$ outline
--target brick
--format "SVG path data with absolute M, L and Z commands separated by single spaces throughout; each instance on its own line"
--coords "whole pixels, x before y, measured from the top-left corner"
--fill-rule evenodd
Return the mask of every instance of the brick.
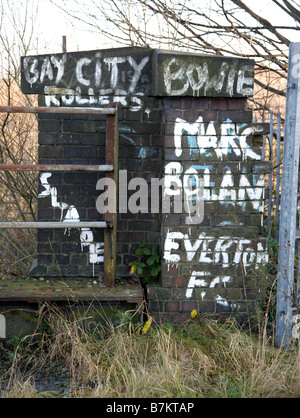
M 39 118 L 38 122 L 38 126 L 39 132 L 51 132 L 56 133 L 61 131 L 62 125 L 61 121 L 53 119 L 51 120 L 40 120 Z
M 95 264 L 93 265 L 85 266 L 79 265 L 78 268 L 78 275 L 84 277 L 88 277 L 92 278 L 101 277 L 103 276 L 103 265 Z
M 79 144 L 81 135 L 79 134 L 67 134 L 63 133 L 57 135 L 56 144 L 61 144 L 65 145 L 74 144 Z
M 40 145 L 38 150 L 38 154 L 39 158 L 61 158 L 63 155 L 63 148 L 60 146 Z
M 69 158 L 91 158 L 96 152 L 96 151 L 93 147 L 79 146 L 65 146 L 64 149 L 64 157 Z
M 38 264 L 42 265 L 45 264 L 51 264 L 53 260 L 53 255 L 51 254 L 38 254 L 37 258 L 38 262 Z
M 159 135 L 161 134 L 161 123 L 149 122 L 137 123 L 135 122 L 131 124 L 131 128 L 134 132 L 142 134 L 146 134 Z
M 225 111 L 219 111 L 218 114 L 218 118 L 214 119 L 215 120 L 217 119 L 219 123 L 221 123 L 228 119 L 229 119 L 233 122 L 252 122 L 252 111 L 233 111 L 227 110 Z
M 242 110 L 247 110 L 247 99 L 243 98 L 231 98 L 229 99 L 228 100 L 228 110 L 239 110 L 244 111 Z
M 170 121 L 176 122 L 174 121 L 178 118 L 183 118 L 182 110 L 178 109 L 166 109 L 164 113 L 165 120 L 169 122 Z
M 55 134 L 51 133 L 42 133 L 40 132 L 38 136 L 38 141 L 40 145 L 54 145 L 55 143 Z
M 171 298 L 171 289 L 160 287 L 155 287 L 155 289 L 153 297 L 156 300 L 170 300 Z
M 186 285 L 186 281 L 185 277 L 177 277 L 174 279 L 174 283 L 175 287 L 185 287 Z
M 161 172 L 162 162 L 159 160 L 143 160 L 142 165 L 142 170 L 145 171 L 150 171 L 155 173 L 159 173 Z
M 164 312 L 164 303 L 160 301 L 151 301 L 153 300 L 149 301 L 149 305 L 148 306 L 149 312 Z
M 171 299 L 176 301 L 177 300 L 186 300 L 186 289 L 182 288 L 173 288 L 171 291 Z
M 126 121 L 131 121 L 140 122 L 142 118 L 142 111 L 133 112 L 128 109 L 124 110 L 124 116 Z M 146 114 L 146 118 L 147 120 L 147 116 Z M 149 117 L 148 118 L 149 120 Z
M 178 313 L 173 313 L 172 316 L 172 322 L 179 325 L 187 322 L 191 317 L 189 312 L 185 313 L 186 312 L 182 312 Z
M 78 266 L 72 265 L 64 265 L 60 267 L 60 272 L 61 276 L 66 277 L 72 277 L 77 278 L 79 275 L 79 271 Z
M 77 172 L 71 173 L 67 173 L 67 172 L 63 174 L 64 182 L 67 184 L 72 184 L 70 185 L 77 184 L 82 184 L 86 183 L 95 184 L 96 186 L 97 180 L 97 174 L 95 173 L 91 173 L 87 172 L 83 173 L 75 173 Z
M 190 312 L 195 309 L 198 310 L 198 301 L 185 301 L 181 302 L 181 308 L 183 312 Z
M 179 266 L 177 265 L 171 264 L 173 265 L 163 264 L 162 267 L 162 274 L 165 276 L 177 276 L 179 272 Z
M 162 120 L 162 110 L 160 109 L 150 109 L 150 113 L 145 111 L 142 113 L 142 117 L 141 121 L 144 122 L 149 122 L 150 119 L 154 121 L 157 121 Z
M 209 109 L 212 110 L 223 110 L 223 111 L 227 110 L 228 106 L 228 102 L 227 99 L 223 98 L 212 98 L 210 99 L 209 100 Z
M 62 269 L 57 266 L 51 265 L 46 265 L 46 276 L 53 277 L 61 277 L 62 275 Z
M 83 145 L 96 145 L 100 146 L 100 145 L 104 146 L 105 144 L 105 135 L 103 134 L 97 134 L 83 133 L 85 134 L 81 134 L 81 136 L 80 143 Z
M 209 100 L 208 98 L 204 98 L 200 97 L 202 98 L 193 98 L 192 108 L 199 111 L 204 110 L 208 110 L 209 106 Z
M 180 302 L 178 301 L 170 301 L 165 303 L 165 311 L 168 312 L 179 312 L 180 310 Z
M 214 313 L 216 308 L 215 303 L 216 302 L 206 301 L 202 301 L 201 298 L 198 302 L 198 307 L 199 313 Z
M 59 265 L 68 265 L 69 263 L 69 255 L 61 254 L 55 254 L 54 256 L 55 262 Z
M 41 242 L 46 241 L 44 242 L 52 241 L 53 237 L 53 230 L 42 229 L 38 229 L 37 236 L 38 242 Z
M 54 211 L 53 209 L 48 207 L 44 208 L 43 207 L 39 207 L 38 210 L 38 219 L 41 221 L 46 221 L 50 219 L 53 219 Z
M 82 253 L 72 254 L 71 252 L 70 259 L 70 264 L 73 265 L 77 265 L 81 266 L 84 265 L 84 266 L 88 265 L 88 255 L 87 251 L 86 253 L 80 252 Z M 73 253 L 75 252 L 74 250 Z M 78 252 L 78 249 L 77 250 Z
M 105 124 L 97 121 L 86 121 L 76 120 L 78 121 L 70 120 L 63 120 L 62 129 L 63 132 L 80 133 L 88 133 L 105 132 Z

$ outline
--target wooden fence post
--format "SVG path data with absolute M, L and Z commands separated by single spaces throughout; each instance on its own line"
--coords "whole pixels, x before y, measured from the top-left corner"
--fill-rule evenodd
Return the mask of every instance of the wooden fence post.
M 292 330 L 292 314 L 295 258 L 295 241 L 297 237 L 296 229 L 297 215 L 298 187 L 299 157 L 300 133 L 300 88 L 299 84 L 300 70 L 300 43 L 290 43 L 287 87 L 286 110 L 284 140 L 283 157 L 283 166 L 281 192 L 280 226 L 279 233 L 279 248 L 277 290 L 276 327 L 275 344 L 285 348 L 290 342 Z

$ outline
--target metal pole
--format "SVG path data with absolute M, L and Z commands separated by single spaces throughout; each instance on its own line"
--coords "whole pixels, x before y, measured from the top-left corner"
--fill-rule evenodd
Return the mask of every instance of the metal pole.
M 290 341 L 292 330 L 292 304 L 294 280 L 294 265 L 297 212 L 298 189 L 300 121 L 299 115 L 300 113 L 299 63 L 300 51 L 300 43 L 291 43 L 289 51 L 289 60 L 287 86 L 286 108 L 285 131 L 284 136 L 282 180 L 281 191 L 281 202 L 279 240 L 278 274 L 277 289 L 276 326 L 275 345 L 286 348 Z
M 103 165 L 89 165 L 53 164 L 36 164 L 32 165 L 28 164 L 0 164 L 0 171 L 30 171 L 75 171 L 98 172 L 110 172 L 114 171 L 114 166 L 109 164 Z
M 42 107 L 20 106 L 0 106 L 0 113 L 28 113 L 51 114 L 93 114 L 110 115 L 114 115 L 116 112 L 116 108 L 94 108 L 88 107 L 90 108 L 78 107 Z
M 117 231 L 117 216 L 116 211 L 114 213 L 106 212 L 105 215 L 105 219 L 109 224 L 113 224 L 115 228 L 108 230 L 104 236 L 104 273 L 103 282 L 105 285 L 114 286 L 115 282 L 116 269 Z M 114 164 L 115 169 L 113 173 L 106 172 L 105 178 L 114 180 L 116 187 L 116 206 L 117 208 L 118 185 L 118 112 L 112 116 L 107 116 L 106 123 L 106 164 Z
M 102 229 L 111 228 L 114 226 L 111 224 L 109 224 L 105 221 L 80 221 L 76 222 L 72 221 L 66 221 L 62 222 L 0 222 L 0 229 L 40 229 L 44 228 L 49 229 L 57 229 L 80 228 L 100 228 Z

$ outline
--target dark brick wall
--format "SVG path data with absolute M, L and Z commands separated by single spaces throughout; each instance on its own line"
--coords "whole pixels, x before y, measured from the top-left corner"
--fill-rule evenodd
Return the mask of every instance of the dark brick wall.
M 105 164 L 105 116 L 85 115 L 39 115 L 39 164 Z M 139 177 L 146 180 L 150 186 L 151 178 L 161 178 L 163 166 L 162 110 L 159 99 L 147 98 L 141 110 L 132 109 L 128 99 L 128 107 L 120 106 L 118 111 L 119 129 L 119 171 L 123 174 L 126 169 L 128 184 L 131 179 Z M 91 264 L 89 257 L 89 247 L 81 245 L 79 229 L 68 230 L 38 230 L 38 266 L 30 272 L 32 276 L 45 276 L 54 278 L 65 277 L 103 279 L 103 264 Z M 134 253 L 140 242 L 145 241 L 158 250 L 160 246 L 161 228 L 161 213 L 150 213 L 150 200 L 148 213 L 118 213 L 117 255 L 117 277 L 128 278 L 130 269 L 129 264 L 135 258 Z M 48 183 L 57 190 L 57 202 L 75 206 L 81 220 L 104 220 L 96 209 L 96 200 L 101 192 L 96 190 L 97 180 L 104 174 L 90 173 L 59 173 L 55 172 L 48 179 Z M 58 221 L 66 215 L 68 208 L 61 210 L 60 207 L 53 207 L 51 196 L 41 197 L 41 193 L 45 190 L 40 181 L 39 196 L 38 217 L 40 221 L 54 220 Z M 103 230 L 93 229 L 92 233 L 94 238 L 93 243 L 103 243 Z M 127 201 L 137 191 L 127 190 Z M 45 97 L 40 96 L 40 105 L 44 105 Z M 120 192 L 125 193 L 121 182 Z M 145 107 L 151 111 L 145 112 Z
M 101 115 L 45 115 L 39 114 L 39 164 L 105 164 L 105 117 Z M 45 187 L 39 182 L 38 217 L 39 221 L 59 221 L 64 219 L 69 209 L 75 207 L 80 220 L 103 220 L 103 216 L 96 211 L 95 201 L 99 193 L 95 187 L 98 179 L 104 175 L 100 173 L 54 172 L 47 180 L 53 192 L 42 198 L 42 193 L 46 191 Z M 89 259 L 89 245 L 82 246 L 79 229 L 59 230 L 38 230 L 38 266 L 31 272 L 31 276 L 62 277 L 97 277 L 102 276 L 103 264 L 90 264 Z M 103 242 L 103 230 L 96 229 L 92 231 L 93 239 L 89 241 L 91 245 Z M 40 105 L 44 105 L 44 97 L 40 96 Z M 57 194 L 54 198 L 53 193 Z
M 150 285 L 148 289 L 149 309 L 156 320 L 181 322 L 189 318 L 192 310 L 197 309 L 199 313 L 227 316 L 233 314 L 242 321 L 248 319 L 248 315 L 254 312 L 260 299 L 264 297 L 264 291 L 267 281 L 265 266 L 267 262 L 266 239 L 262 236 L 264 220 L 262 210 L 266 192 L 264 188 L 264 176 L 270 169 L 269 163 L 260 161 L 262 135 L 267 127 L 252 124 L 252 112 L 247 109 L 246 99 L 228 98 L 169 98 L 162 101 L 164 127 L 163 125 L 165 151 L 164 164 L 176 161 L 181 164 L 183 172 L 192 166 L 196 168 L 200 176 L 204 177 L 205 169 L 209 170 L 206 178 L 204 212 L 204 218 L 200 225 L 186 225 L 186 214 L 164 214 L 162 221 L 162 252 L 163 256 L 161 286 Z M 185 121 L 192 125 L 200 118 L 204 121 L 201 125 L 202 138 L 203 150 L 200 149 L 195 135 L 185 131 L 182 134 L 182 151 L 175 153 L 175 124 Z M 231 139 L 242 136 L 236 134 L 246 129 L 252 129 L 253 133 L 248 133 L 243 149 L 241 146 L 242 141 L 235 140 L 236 148 L 227 153 L 225 148 L 221 148 L 218 155 L 212 145 L 216 136 L 218 145 L 223 133 L 222 125 L 233 130 L 224 132 Z M 223 188 L 224 200 L 219 200 Z M 227 172 L 229 183 L 223 178 Z M 258 199 L 253 200 L 253 193 Z

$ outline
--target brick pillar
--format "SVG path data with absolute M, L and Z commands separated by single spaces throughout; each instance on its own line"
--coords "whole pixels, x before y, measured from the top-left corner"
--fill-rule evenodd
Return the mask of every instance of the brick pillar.
M 201 223 L 189 223 L 194 214 L 187 213 L 184 205 L 180 213 L 174 213 L 172 202 L 170 213 L 163 213 L 161 204 L 158 213 L 151 213 L 149 204 L 147 210 L 134 213 L 125 210 L 118 213 L 118 245 L 117 276 L 129 278 L 129 262 L 135 259 L 134 252 L 141 241 L 147 241 L 150 245 L 160 249 L 162 258 L 162 272 L 159 284 L 148 286 L 149 310 L 155 319 L 180 322 L 188 318 L 192 309 L 225 316 L 233 313 L 243 319 L 263 292 L 263 276 L 261 272 L 268 258 L 263 230 L 264 175 L 270 169 L 269 164 L 261 160 L 261 139 L 265 126 L 252 123 L 252 113 L 247 108 L 247 98 L 253 94 L 253 61 L 219 56 L 209 57 L 194 54 L 172 53 L 144 48 L 120 48 L 120 49 L 27 57 L 22 59 L 22 88 L 25 93 L 40 94 L 40 103 L 49 106 L 83 106 L 104 107 L 116 102 L 119 107 L 119 169 L 124 180 L 121 191 L 128 201 L 135 192 L 128 185 L 131 179 L 142 178 L 150 185 L 152 178 L 177 179 L 184 204 L 191 204 L 184 186 L 184 179 L 203 182 L 204 190 L 202 198 L 204 213 Z M 104 117 L 86 116 L 39 116 L 39 163 L 100 164 L 104 162 L 104 142 L 105 132 Z M 79 230 L 53 231 L 42 230 L 38 235 L 38 264 L 32 272 L 33 276 L 84 278 L 102 280 L 101 245 L 103 241 L 102 231 L 90 231 L 85 242 Z M 99 175 L 87 173 L 52 173 L 40 178 L 39 195 L 39 220 L 59 220 L 69 216 L 77 216 L 82 220 L 101 220 L 101 215 L 96 211 L 95 203 L 97 196 L 96 185 Z M 173 202 L 172 189 L 165 187 L 162 195 Z
M 261 141 L 265 126 L 252 123 L 252 112 L 247 110 L 247 102 L 245 98 L 170 97 L 164 99 L 165 131 L 164 139 L 165 149 L 165 172 L 169 172 L 168 168 L 176 163 L 175 169 L 182 181 L 185 173 L 192 168 L 203 182 L 204 216 L 202 222 L 197 225 L 188 225 L 188 213 L 163 215 L 162 232 L 163 240 L 162 247 L 163 255 L 161 287 L 149 286 L 150 310 L 157 320 L 181 322 L 189 318 L 192 310 L 197 309 L 199 313 L 218 314 L 224 316 L 235 314 L 240 320 L 246 320 L 249 312 L 254 310 L 254 304 L 262 297 L 265 284 L 265 268 L 268 257 L 265 238 L 261 235 L 263 231 L 265 188 L 265 174 L 270 168 L 269 163 L 261 161 Z

